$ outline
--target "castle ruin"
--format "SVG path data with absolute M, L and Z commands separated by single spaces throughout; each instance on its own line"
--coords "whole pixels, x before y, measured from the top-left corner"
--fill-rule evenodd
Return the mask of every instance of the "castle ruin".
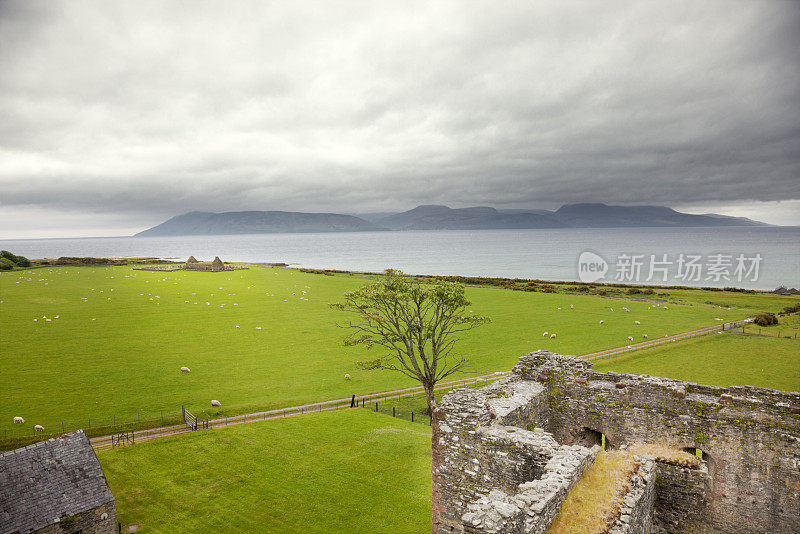
M 724 388 L 648 376 L 596 372 L 581 358 L 539 351 L 522 357 L 509 376 L 480 390 L 460 389 L 450 392 L 432 414 L 433 533 L 544 533 L 550 527 L 568 493 L 592 464 L 601 447 L 619 448 L 634 443 L 659 443 L 703 457 L 696 467 L 687 467 L 645 455 L 614 522 L 607 527 L 610 533 L 719 533 L 800 532 L 800 393 L 745 386 Z

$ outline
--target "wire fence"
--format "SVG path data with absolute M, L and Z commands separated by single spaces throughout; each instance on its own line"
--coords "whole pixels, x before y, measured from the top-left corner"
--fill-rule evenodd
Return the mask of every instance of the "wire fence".
M 288 407 L 234 415 L 221 415 L 200 411 L 194 415 L 195 419 L 191 429 L 187 426 L 184 407 L 177 409 L 138 410 L 135 417 L 112 415 L 98 418 L 92 417 L 59 420 L 57 424 L 48 423 L 41 432 L 36 430 L 37 421 L 27 420 L 22 425 L 10 425 L 0 429 L 0 450 L 14 449 L 38 441 L 81 429 L 92 439 L 92 443 L 103 447 L 112 445 L 112 436 L 135 431 L 136 441 L 142 441 L 202 428 L 211 428 L 325 411 L 343 409 L 358 406 L 416 422 L 429 423 L 430 418 L 421 414 L 425 407 L 425 393 L 420 385 L 387 392 L 380 392 Z M 486 375 L 469 377 L 440 383 L 435 389 L 439 397 L 443 391 L 458 387 L 468 387 L 472 385 L 480 385 L 502 378 L 508 372 L 497 372 Z
M 129 413 L 124 415 L 114 413 L 102 416 L 91 416 L 75 418 L 62 418 L 46 421 L 40 421 L 34 418 L 25 418 L 24 423 L 7 425 L 0 428 L 0 440 L 16 440 L 33 437 L 43 439 L 82 429 L 89 437 L 93 436 L 174 424 L 183 421 L 181 409 L 170 408 L 140 409 L 134 414 Z M 43 429 L 36 429 L 39 425 Z
M 773 337 L 797 340 L 800 339 L 798 336 L 798 332 L 794 329 L 782 329 L 766 328 L 764 329 L 751 325 L 747 328 L 742 326 L 741 330 L 733 330 L 733 332 L 741 335 L 748 336 Z

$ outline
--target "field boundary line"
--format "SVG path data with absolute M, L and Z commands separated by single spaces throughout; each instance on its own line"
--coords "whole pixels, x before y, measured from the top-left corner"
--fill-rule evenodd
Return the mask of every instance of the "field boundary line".
M 380 402 L 411 396 L 424 392 L 423 386 L 413 386 L 399 389 L 323 401 L 231 416 L 208 419 L 208 423 L 212 427 L 235 425 L 302 415 L 345 408 L 349 408 L 354 398 L 357 403 Z M 720 324 L 620 347 L 613 348 L 584 355 L 581 358 L 591 361 L 623 353 L 709 334 L 715 332 L 731 329 L 753 321 L 753 317 L 743 320 Z M 159 427 L 136 431 L 136 441 L 147 441 L 192 432 L 184 423 L 163 427 Z M 434 390 L 448 389 L 502 378 L 510 373 L 510 371 L 499 371 L 492 373 L 437 383 Z M 114 433 L 89 439 L 91 444 L 98 451 L 111 449 Z
M 238 415 L 216 418 L 207 420 L 211 427 L 226 426 L 262 421 L 339 409 L 348 408 L 353 400 L 352 397 L 336 399 Z M 354 396 L 357 402 L 381 402 L 416 395 L 425 391 L 421 385 L 399 389 Z M 137 442 L 150 440 L 192 432 L 185 423 L 163 427 L 159 427 L 135 432 Z M 435 386 L 434 390 L 446 389 L 499 379 L 507 375 L 510 371 L 505 371 L 441 382 Z M 94 450 L 106 450 L 112 448 L 112 439 L 115 434 L 110 434 L 89 439 Z
M 734 329 L 744 324 L 752 322 L 755 318 L 751 317 L 743 320 L 715 325 L 677 334 L 636 343 L 632 343 L 629 345 L 605 350 L 580 356 L 585 360 L 592 361 L 611 356 L 642 349 L 656 346 L 670 342 L 683 340 L 691 338 Z

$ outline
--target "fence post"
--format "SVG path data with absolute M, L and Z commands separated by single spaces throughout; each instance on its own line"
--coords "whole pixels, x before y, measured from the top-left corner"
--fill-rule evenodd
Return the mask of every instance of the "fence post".
M 91 420 L 89 417 L 88 424 L 89 422 L 88 427 L 89 428 L 91 428 Z
M 112 425 L 115 427 L 116 426 L 115 421 L 115 413 L 113 417 L 113 421 Z
M 375 405 L 375 412 L 379 411 L 378 410 L 378 402 L 376 402 Z
M 414 413 L 412 410 L 411 415 L 411 422 L 414 422 Z
M 160 414 L 162 426 L 163 424 L 163 406 L 160 410 Z
M 62 433 L 64 432 L 64 426 L 63 419 L 61 423 Z
M 392 412 L 393 417 L 395 417 L 395 408 L 393 405 Z

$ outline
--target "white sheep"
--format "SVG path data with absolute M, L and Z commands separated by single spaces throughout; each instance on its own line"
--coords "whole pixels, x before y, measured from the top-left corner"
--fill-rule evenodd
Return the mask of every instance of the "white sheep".
M 629 337 L 627 339 L 631 342 L 635 341 L 633 340 L 635 339 L 631 336 L 627 336 Z
M 216 400 L 211 400 L 211 405 L 214 407 L 221 407 L 221 405 L 220 401 Z
M 648 339 L 648 335 L 647 334 L 643 334 L 643 338 Z
M 40 432 L 44 431 L 44 427 L 42 425 L 38 425 L 38 424 L 34 426 L 34 431 L 36 432 Z
M 574 309 L 574 305 L 571 304 L 570 307 L 570 309 Z
M 187 366 L 182 366 L 181 368 L 181 372 L 184 373 L 190 373 L 190 368 L 186 367 Z
M 662 308 L 666 310 L 669 308 L 666 306 L 665 306 Z
M 610 311 L 612 312 L 615 310 L 612 308 L 610 308 Z
M 14 424 L 24 424 L 25 422 L 24 418 L 23 417 L 15 416 L 13 420 L 14 422 Z
M 556 338 L 556 334 L 554 333 L 550 335 L 550 339 L 554 339 Z
M 549 334 L 548 332 L 544 332 L 543 335 L 543 337 L 547 337 Z
M 604 324 L 604 320 L 600 320 L 599 323 L 599 324 L 603 325 L 601 324 Z
M 640 325 L 640 321 L 637 320 L 633 323 L 636 325 Z
M 345 380 L 350 380 L 351 378 L 352 377 L 348 374 L 345 374 L 344 376 Z

